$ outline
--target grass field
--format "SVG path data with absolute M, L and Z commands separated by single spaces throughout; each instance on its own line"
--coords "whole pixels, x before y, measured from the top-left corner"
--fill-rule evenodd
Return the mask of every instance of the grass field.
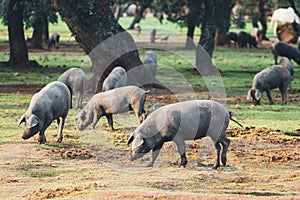
M 88 58 L 78 46 L 63 22 L 50 26 L 50 32 L 59 32 L 62 36 L 60 49 L 50 51 L 29 49 L 30 60 L 36 60 L 42 68 L 18 69 L 0 66 L 0 168 L 3 172 L 0 176 L 0 199 L 10 196 L 15 199 L 25 199 L 62 198 L 71 199 L 75 198 L 94 199 L 103 195 L 112 199 L 133 199 L 137 195 L 146 199 L 218 199 L 220 194 L 227 199 L 251 199 L 258 196 L 258 199 L 287 196 L 287 199 L 298 197 L 299 193 L 299 138 L 285 135 L 285 131 L 298 132 L 300 124 L 300 67 L 294 62 L 294 79 L 289 90 L 289 100 L 287 105 L 281 105 L 281 98 L 278 88 L 272 92 L 275 104 L 269 106 L 265 93 L 260 106 L 253 106 L 250 102 L 246 102 L 246 95 L 251 86 L 253 75 L 274 63 L 270 48 L 271 42 L 265 42 L 256 49 L 240 49 L 215 46 L 212 62 L 219 70 L 219 76 L 200 76 L 195 67 L 195 51 L 183 49 L 186 29 L 167 22 L 160 24 L 157 19 L 149 17 L 141 22 L 142 32 L 138 37 L 134 31 L 129 31 L 137 44 L 141 58 L 147 48 L 155 49 L 158 59 L 157 79 L 169 86 L 175 94 L 171 94 L 159 89 L 151 89 L 146 101 L 145 109 L 151 112 L 156 108 L 169 103 L 193 98 L 204 99 L 213 98 L 216 93 L 225 89 L 225 95 L 220 98 L 227 108 L 235 112 L 235 116 L 246 128 L 240 130 L 234 122 L 229 125 L 230 133 L 237 131 L 239 136 L 231 136 L 232 146 L 229 152 L 229 167 L 218 171 L 207 170 L 214 158 L 207 141 L 188 143 L 188 158 L 194 163 L 200 163 L 199 169 L 192 164 L 185 169 L 176 169 L 172 160 L 178 157 L 175 146 L 166 145 L 153 170 L 136 166 L 150 160 L 146 157 L 134 164 L 127 161 L 128 146 L 126 144 L 128 136 L 137 125 L 137 119 L 132 112 L 113 116 L 117 131 L 112 133 L 108 128 L 106 119 L 101 118 L 96 130 L 77 131 L 73 123 L 78 110 L 71 108 L 64 130 L 64 141 L 60 144 L 55 143 L 57 127 L 53 122 L 46 132 L 48 143 L 44 145 L 36 145 L 32 138 L 24 142 L 21 138 L 24 125 L 17 127 L 19 118 L 26 110 L 34 91 L 5 93 L 3 88 L 15 84 L 18 92 L 18 86 L 32 89 L 29 84 L 46 84 L 57 79 L 62 72 L 71 67 L 82 67 L 84 62 Z M 0 63 L 9 60 L 6 26 L 0 25 Z M 158 37 L 171 36 L 167 42 L 159 40 L 154 44 L 149 44 L 149 32 L 153 26 L 158 29 Z M 121 18 L 120 22 L 126 29 L 133 18 Z M 196 29 L 195 42 L 199 41 L 199 29 Z M 32 30 L 26 31 L 26 38 L 31 36 Z M 273 41 L 272 30 L 268 30 L 268 35 Z M 250 31 L 251 27 L 248 23 L 245 31 Z M 231 29 L 238 33 L 239 29 Z M 85 104 L 89 98 L 85 98 Z

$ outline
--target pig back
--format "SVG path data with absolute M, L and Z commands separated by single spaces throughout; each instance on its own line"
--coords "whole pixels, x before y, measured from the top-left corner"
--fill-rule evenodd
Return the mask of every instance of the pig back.
M 212 135 L 217 135 L 221 134 L 222 130 L 223 130 L 224 126 L 228 127 L 229 118 L 227 110 L 223 106 L 216 102 L 211 100 L 193 100 L 182 103 L 181 108 L 181 121 L 180 128 L 177 134 L 183 134 L 185 140 L 194 140 L 202 138 L 208 135 L 215 137 Z
M 150 130 L 153 132 L 148 134 L 153 134 L 154 132 L 159 133 L 165 138 L 169 138 L 169 141 L 176 136 L 180 136 L 183 140 L 193 140 L 201 138 L 207 136 L 208 133 L 212 132 L 216 132 L 220 133 L 223 128 L 227 118 L 229 119 L 228 113 L 224 107 L 214 101 L 206 100 L 193 100 L 191 101 L 181 102 L 165 106 L 155 111 L 144 121 L 142 125 L 145 124 L 142 128 L 145 130 Z
M 53 119 L 57 119 L 59 117 L 65 117 L 67 116 L 70 105 L 70 92 L 66 85 L 64 83 L 57 81 L 53 81 L 55 82 L 50 83 L 47 85 L 39 92 L 34 95 L 30 103 L 30 107 L 32 111 L 32 113 L 39 115 L 43 113 L 46 115 L 50 113 L 53 117 Z
M 280 65 L 275 65 L 267 68 L 255 75 L 253 82 L 254 86 L 254 88 L 267 89 L 269 89 L 267 88 L 273 89 L 281 85 L 283 81 L 291 82 L 292 78 L 292 77 L 287 69 L 284 68 Z
M 127 112 L 132 104 L 137 103 L 136 101 L 140 99 L 144 94 L 145 96 L 145 91 L 135 86 L 125 86 L 123 87 L 117 88 L 104 92 L 98 94 L 93 97 L 95 97 L 93 101 L 96 101 L 99 106 L 103 107 L 106 113 L 112 113 L 116 114 L 118 113 Z

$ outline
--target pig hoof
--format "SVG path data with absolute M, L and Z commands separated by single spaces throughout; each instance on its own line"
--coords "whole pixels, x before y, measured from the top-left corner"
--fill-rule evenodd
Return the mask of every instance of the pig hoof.
M 39 144 L 45 144 L 47 142 L 45 137 L 39 137 L 38 140 Z
M 219 168 L 221 166 L 217 165 L 215 165 L 211 168 L 215 170 Z
M 146 166 L 149 167 L 153 167 L 153 163 L 150 163 Z
M 46 140 L 43 140 L 39 141 L 39 144 L 45 144 L 46 142 Z

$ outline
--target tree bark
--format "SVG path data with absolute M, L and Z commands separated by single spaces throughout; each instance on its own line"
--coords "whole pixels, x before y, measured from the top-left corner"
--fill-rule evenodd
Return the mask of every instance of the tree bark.
M 10 52 L 10 56 L 8 64 L 11 65 L 19 65 L 26 64 L 29 62 L 28 57 L 28 53 L 27 46 L 25 41 L 23 23 L 23 8 L 20 1 L 18 0 L 10 0 L 8 4 L 8 30 L 9 36 Z
M 95 79 L 97 83 L 96 92 L 100 92 L 102 87 L 102 82 L 112 70 L 115 66 L 121 66 L 128 71 L 138 66 L 142 65 L 138 52 L 137 47 L 131 35 L 122 28 L 115 19 L 112 11 L 110 7 L 112 4 L 112 0 L 97 0 L 80 2 L 82 1 L 64 0 L 52 0 L 53 6 L 59 12 L 77 41 L 92 61 L 92 66 L 94 73 Z M 140 84 L 143 77 L 137 77 L 134 84 Z
M 188 19 L 187 35 L 185 47 L 187 49 L 193 49 L 195 48 L 194 39 L 194 33 L 196 25 L 192 23 L 191 22 L 190 24 Z
M 205 9 L 204 18 L 202 24 L 201 31 L 201 35 L 199 43 L 207 52 L 211 57 L 214 49 L 214 41 L 216 29 L 215 16 L 215 9 L 217 5 L 216 2 L 216 0 L 204 0 Z
M 144 11 L 149 7 L 153 0 L 144 0 L 146 1 L 141 1 L 140 3 L 140 7 L 137 9 L 137 13 L 128 29 L 134 29 L 134 25 L 137 23 L 139 23 L 143 16 Z
M 260 0 L 258 5 L 259 15 L 259 20 L 262 26 L 261 35 L 260 37 L 264 40 L 269 40 L 266 36 L 267 28 L 266 13 L 264 6 L 265 6 L 265 0 Z
M 230 26 L 231 16 L 231 11 L 234 5 L 233 6 L 232 0 L 222 0 L 218 2 L 220 3 L 216 9 L 216 35 L 215 40 L 217 45 L 224 45 L 227 43 L 227 39 L 226 34 L 229 30 Z
M 33 46 L 33 48 L 40 49 L 44 48 L 42 46 L 44 39 L 45 35 L 45 31 L 47 28 L 48 24 L 47 17 L 46 18 L 43 14 L 39 14 L 36 18 L 34 23 L 33 26 L 33 33 L 32 37 L 31 42 Z
M 193 49 L 195 48 L 194 39 L 194 33 L 196 26 L 199 26 L 201 20 L 202 8 L 202 1 L 194 0 L 189 0 L 187 3 L 188 9 L 189 7 L 189 12 L 186 17 L 187 29 L 187 36 L 185 46 L 185 48 L 189 49 Z

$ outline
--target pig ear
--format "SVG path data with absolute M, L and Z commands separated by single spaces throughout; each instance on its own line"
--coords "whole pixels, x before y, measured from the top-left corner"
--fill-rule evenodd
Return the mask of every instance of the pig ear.
M 256 100 L 259 100 L 261 98 L 262 94 L 260 90 L 256 89 L 255 92 L 255 96 Z
M 31 120 L 30 121 L 29 128 L 32 128 L 38 125 L 39 124 L 39 120 L 38 120 L 37 116 L 33 115 Z
M 246 101 L 250 101 L 251 97 L 251 89 L 250 89 L 247 94 Z
M 19 127 L 21 123 L 26 122 L 25 115 L 24 113 L 19 120 L 18 124 L 18 128 Z
M 127 142 L 127 146 L 128 144 L 129 146 L 130 142 L 131 144 L 134 139 L 134 134 L 132 133 L 129 138 Z
M 132 149 L 134 149 L 141 146 L 144 142 L 144 138 L 138 136 L 138 137 L 135 138 L 132 145 Z

